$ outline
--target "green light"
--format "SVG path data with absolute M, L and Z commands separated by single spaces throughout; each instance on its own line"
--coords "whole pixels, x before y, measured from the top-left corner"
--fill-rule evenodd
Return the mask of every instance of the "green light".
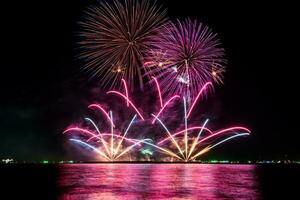
M 229 163 L 229 161 L 227 160 L 221 160 L 220 163 Z
M 44 164 L 48 164 L 50 162 L 47 160 L 43 160 L 42 163 Z
M 149 149 L 144 149 L 140 151 L 142 152 L 141 153 L 144 155 L 147 155 L 148 154 L 152 156 L 153 154 L 153 152 Z
M 211 160 L 208 162 L 213 163 L 218 163 L 218 160 Z

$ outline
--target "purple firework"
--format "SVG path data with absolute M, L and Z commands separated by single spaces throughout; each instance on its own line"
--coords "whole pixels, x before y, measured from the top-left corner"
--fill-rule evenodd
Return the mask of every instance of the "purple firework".
M 176 23 L 169 23 L 163 27 L 160 34 L 152 45 L 152 49 L 147 52 L 147 59 L 144 64 L 148 71 L 147 75 L 155 75 L 159 80 L 162 87 L 162 93 L 166 96 L 170 96 L 175 94 L 179 94 L 187 97 L 190 102 L 195 99 L 200 90 L 205 83 L 210 81 L 218 83 L 222 83 L 224 68 L 226 61 L 224 58 L 224 49 L 220 47 L 220 41 L 216 38 L 217 34 L 213 33 L 210 28 L 198 22 L 188 19 L 182 22 L 178 20 Z

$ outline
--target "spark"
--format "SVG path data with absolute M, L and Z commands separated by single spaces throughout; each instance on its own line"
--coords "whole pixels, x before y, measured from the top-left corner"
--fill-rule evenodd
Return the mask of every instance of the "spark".
M 172 97 L 171 97 L 160 110 L 157 114 L 156 117 L 159 117 L 160 115 L 163 111 L 170 103 L 172 101 L 176 98 L 181 98 L 177 95 L 176 95 Z M 155 118 L 152 120 L 152 124 L 154 124 L 156 120 L 156 118 Z
M 91 145 L 80 140 L 76 139 L 71 139 L 69 140 L 83 145 L 88 147 L 92 149 L 103 157 L 107 159 L 108 160 L 112 160 L 110 158 L 105 155 L 105 153 L 104 153 Z
M 108 91 L 107 94 L 112 94 L 110 93 L 115 94 L 116 94 L 124 98 L 125 100 L 129 102 L 129 103 L 134 109 L 143 121 L 144 121 L 144 118 L 133 103 L 125 96 L 121 93 L 117 91 Z
M 163 127 L 167 132 L 168 134 L 171 138 L 171 139 L 179 151 L 182 156 L 184 157 L 183 153 L 180 147 L 176 141 L 173 137 L 169 130 L 168 129 L 164 124 L 158 117 L 153 114 L 151 115 L 156 118 Z
M 207 131 L 211 134 L 213 134 L 213 132 L 209 129 L 205 127 L 201 126 L 197 127 L 193 127 L 187 128 L 187 131 L 197 129 L 202 129 Z M 184 130 L 177 132 L 171 135 L 174 137 L 180 134 L 185 132 L 186 131 L 184 128 Z M 157 143 L 160 144 L 161 144 L 168 140 L 172 139 L 168 136 L 168 137 L 165 138 L 159 142 Z
M 193 152 L 193 151 L 197 144 L 201 134 L 203 130 L 207 123 L 208 123 L 209 119 L 206 119 L 206 120 L 203 125 L 198 134 L 196 139 L 194 141 L 190 150 L 189 154 L 187 158 L 188 159 Z
M 128 98 L 129 100 L 128 91 L 128 90 L 126 82 L 122 77 L 122 82 L 124 86 L 125 90 L 125 94 L 127 99 L 127 107 L 129 107 L 129 103 Z
M 101 105 L 97 104 L 92 104 L 87 107 L 89 108 L 96 108 L 102 112 L 106 117 L 113 127 L 115 127 L 115 126 L 112 120 L 109 115 Z
M 93 136 L 97 136 L 97 135 L 90 131 L 89 130 L 77 127 L 74 127 L 66 129 L 63 133 L 71 132 L 72 131 L 76 131 L 88 134 Z
M 96 136 L 93 136 L 86 140 L 86 142 L 88 142 L 95 138 L 99 139 L 100 142 L 100 137 L 98 135 L 94 135 Z M 135 140 L 133 139 L 128 138 L 124 137 L 124 140 L 127 141 L 131 143 L 135 143 Z M 111 137 L 112 134 L 110 133 L 102 133 L 102 136 L 107 136 Z M 123 136 L 116 134 L 114 134 L 114 137 L 118 138 L 122 138 Z
M 223 79 L 222 81 L 223 77 L 223 73 L 226 71 L 222 68 L 218 68 L 213 62 L 212 67 L 212 71 L 211 69 L 212 73 L 212 77 L 214 81 L 214 82 L 223 84 Z
M 191 158 L 191 160 L 192 160 L 201 155 L 202 154 L 206 153 L 207 152 L 211 149 L 225 142 L 234 138 L 242 136 L 247 136 L 251 134 L 248 133 L 239 133 L 241 134 L 237 134 L 227 138 L 215 144 L 210 147 L 206 147 L 206 148 L 202 150 Z
M 213 87 L 212 83 L 210 82 L 208 82 L 205 84 L 204 85 L 200 90 L 200 91 L 194 101 L 190 109 L 189 110 L 188 114 L 187 115 L 187 119 L 189 117 L 193 109 L 199 98 L 203 92 L 207 87 L 207 86 L 211 85 Z
M 244 127 L 236 126 L 237 127 L 232 127 L 224 129 L 223 129 L 219 131 L 204 138 L 198 142 L 198 144 L 203 142 L 213 137 L 220 135 L 220 134 L 235 130 L 241 130 L 246 131 L 250 133 L 251 131 L 248 129 Z
M 109 151 L 105 141 L 104 140 L 101 133 L 100 132 L 97 126 L 93 121 L 94 120 L 90 120 L 92 119 L 86 117 L 85 120 L 89 121 L 94 127 L 98 133 L 100 137 L 100 139 L 105 148 L 105 149 L 108 154 Z M 88 139 L 87 142 L 89 141 Z
M 184 103 L 184 115 L 185 131 L 184 136 L 185 150 L 186 158 L 187 160 L 188 150 L 188 145 L 187 130 L 187 116 L 186 112 L 187 114 L 186 107 L 186 101 L 185 97 L 183 97 Z
M 113 141 L 114 135 L 113 131 L 113 127 L 111 124 L 111 154 L 113 159 L 114 155 L 114 150 L 113 152 L 114 148 L 114 144 L 113 146 L 114 142 L 114 139 Z M 112 110 L 111 112 L 110 110 L 110 118 L 112 121 L 113 122 Z
M 98 133 L 100 137 L 102 136 L 100 131 L 99 130 L 97 126 L 92 119 L 91 119 L 87 117 L 84 119 L 88 121 L 91 123 Z
M 156 78 L 154 77 L 151 78 L 155 81 L 159 96 L 159 97 L 161 108 L 163 107 L 163 104 L 161 92 L 159 84 Z
M 129 151 L 134 147 L 140 144 L 140 143 L 144 143 L 143 142 L 151 139 L 142 139 L 144 140 L 140 140 L 134 144 L 128 147 L 115 158 L 117 159 Z
M 129 130 L 137 115 L 134 115 L 134 116 L 128 126 L 125 132 L 126 133 L 124 133 L 122 138 L 118 144 L 117 149 L 116 147 L 116 151 L 117 153 L 119 149 L 121 144 L 122 143 L 124 139 L 127 134 L 127 133 Z

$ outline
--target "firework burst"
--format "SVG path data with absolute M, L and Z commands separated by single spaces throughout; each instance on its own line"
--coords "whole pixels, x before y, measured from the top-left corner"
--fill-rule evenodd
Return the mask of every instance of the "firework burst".
M 160 35 L 156 37 L 155 41 L 152 45 L 152 49 L 148 51 L 146 60 L 144 64 L 145 68 L 147 68 L 147 74 L 156 76 L 163 86 L 162 94 L 170 97 L 176 94 L 187 97 L 188 103 L 192 102 L 196 97 L 202 87 L 206 82 L 211 81 L 218 83 L 222 83 L 223 74 L 225 69 L 223 65 L 226 62 L 224 58 L 224 49 L 220 47 L 220 43 L 216 34 L 213 33 L 210 28 L 198 22 L 188 19 L 182 22 L 178 20 L 176 23 L 169 23 L 163 26 Z
M 83 29 L 80 35 L 81 40 L 79 43 L 81 51 L 79 57 L 85 61 L 85 69 L 89 71 L 91 75 L 100 78 L 101 84 L 104 87 L 112 88 L 120 86 L 122 77 L 126 80 L 131 88 L 132 88 L 136 79 L 142 89 L 143 87 L 143 74 L 144 72 L 142 62 L 144 55 L 144 51 L 153 43 L 152 38 L 158 33 L 158 29 L 166 22 L 166 11 L 147 0 L 115 0 L 111 2 L 100 2 L 98 7 L 90 7 L 86 14 L 85 20 L 80 23 Z
M 125 155 L 129 161 L 128 156 L 133 149 L 138 148 L 142 146 L 142 144 L 146 143 L 151 145 L 153 141 L 149 138 L 143 139 L 138 139 L 128 138 L 127 135 L 132 127 L 138 119 L 136 118 L 139 117 L 143 121 L 145 120 L 143 116 L 132 101 L 129 98 L 127 82 L 123 79 L 121 79 L 124 88 L 125 94 L 117 91 L 108 91 L 107 94 L 113 94 L 118 96 L 125 100 L 127 107 L 132 108 L 136 113 L 131 120 L 124 132 L 119 132 L 115 125 L 112 111 L 108 111 L 101 105 L 96 103 L 88 105 L 88 108 L 92 109 L 100 113 L 104 118 L 104 122 L 108 125 L 109 129 L 104 132 L 100 131 L 99 126 L 90 118 L 86 117 L 85 119 L 86 123 L 84 127 L 80 126 L 73 125 L 66 129 L 63 133 L 76 134 L 76 137 L 71 138 L 70 141 L 83 146 L 92 150 L 100 156 L 100 160 L 113 162 L 116 161 L 126 160 Z
M 206 87 L 213 84 L 211 82 L 207 82 L 200 90 L 194 101 L 188 111 L 187 104 L 186 99 L 187 98 L 183 97 L 184 111 L 184 129 L 175 133 L 171 133 L 169 129 L 159 117 L 158 117 L 168 104 L 173 99 L 180 96 L 174 96 L 168 101 L 164 105 L 161 103 L 161 107 L 160 111 L 156 114 L 152 114 L 153 118 L 152 124 L 156 121 L 162 126 L 167 135 L 168 136 L 161 140 L 155 145 L 154 145 L 146 141 L 142 143 L 144 143 L 154 147 L 161 151 L 163 153 L 168 155 L 177 160 L 188 162 L 196 160 L 200 156 L 219 145 L 225 142 L 237 137 L 246 136 L 250 135 L 250 130 L 244 127 L 240 126 L 235 126 L 216 131 L 210 130 L 207 126 L 209 119 L 206 119 L 202 126 L 188 127 L 188 120 L 193 110 L 199 99 L 204 92 L 208 88 Z M 160 91 L 160 87 L 156 79 L 153 78 L 156 83 L 159 97 L 160 101 L 163 102 Z M 199 130 L 197 134 L 195 134 L 195 130 Z M 163 147 L 167 144 L 168 148 Z M 218 141 L 217 144 L 213 142 Z
M 111 110 L 109 114 L 98 104 L 91 104 L 88 108 L 93 108 L 105 114 L 105 115 L 109 122 L 110 126 L 110 132 L 100 132 L 100 128 L 96 124 L 91 118 L 85 118 L 85 121 L 93 128 L 87 128 L 75 126 L 72 126 L 66 129 L 63 133 L 79 134 L 84 136 L 83 137 L 79 137 L 70 139 L 70 141 L 91 149 L 99 155 L 101 160 L 114 162 L 115 161 L 120 160 L 132 150 L 136 147 L 140 147 L 143 142 L 151 143 L 152 139 L 145 139 L 139 140 L 126 137 L 131 127 L 136 119 L 137 115 L 134 115 L 123 134 L 115 130 L 115 126 L 113 122 L 113 116 Z
M 250 130 L 244 127 L 238 126 L 223 129 L 217 131 L 213 131 L 206 127 L 209 120 L 208 118 L 202 126 L 194 127 L 188 127 L 187 119 L 186 106 L 186 101 L 184 97 L 184 106 L 185 114 L 184 116 L 185 126 L 184 130 L 179 131 L 175 133 L 171 133 L 169 129 L 157 116 L 152 115 L 163 128 L 167 134 L 167 137 L 159 141 L 155 146 L 158 149 L 162 152 L 178 160 L 188 162 L 196 160 L 197 158 L 210 150 L 215 147 L 225 142 L 237 137 L 246 136 L 250 135 Z M 197 134 L 195 134 L 195 130 L 199 130 Z M 215 143 L 213 142 L 219 139 L 219 142 Z M 146 140 L 144 143 L 149 144 Z M 163 147 L 167 144 L 167 148 Z

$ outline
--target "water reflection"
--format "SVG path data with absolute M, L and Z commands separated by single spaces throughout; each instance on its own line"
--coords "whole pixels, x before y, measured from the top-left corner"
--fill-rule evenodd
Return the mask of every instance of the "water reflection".
M 256 166 L 252 165 L 210 165 L 188 164 L 83 164 L 81 165 L 65 165 L 61 166 L 58 185 L 61 191 L 60 200 L 66 200 L 73 199 L 78 200 L 85 199 L 89 200 L 112 199 L 127 199 L 125 200 L 135 199 L 201 199 L 259 199 L 259 190 L 256 175 Z

